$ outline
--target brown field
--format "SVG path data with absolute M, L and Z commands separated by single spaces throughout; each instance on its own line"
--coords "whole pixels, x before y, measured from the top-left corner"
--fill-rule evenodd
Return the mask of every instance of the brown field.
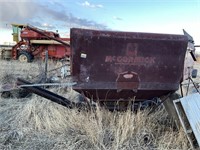
M 143 149 L 148 150 L 169 150 L 173 149 L 182 150 L 191 149 L 186 137 L 182 129 L 176 131 L 173 127 L 173 124 L 163 107 L 148 116 L 149 110 L 139 111 L 137 114 L 130 111 L 122 112 L 110 112 L 102 108 L 98 108 L 94 111 L 79 111 L 75 109 L 71 110 L 35 95 L 31 95 L 33 96 L 21 99 L 14 98 L 6 99 L 0 98 L 0 149 L 21 149 L 25 150 L 46 149 L 53 149 L 57 150 L 70 149 L 83 149 L 116 150 L 120 149 L 129 150 L 139 150 Z M 14 81 L 16 76 L 32 79 L 41 72 L 41 63 L 22 64 L 17 61 L 5 61 L 1 60 L 0 77 L 1 85 L 8 81 L 10 82 Z M 63 89 L 58 87 L 54 89 L 51 89 L 58 93 L 67 96 L 72 100 L 76 98 L 71 95 L 70 89 L 66 90 L 61 90 Z M 8 77 L 12 75 L 12 81 Z

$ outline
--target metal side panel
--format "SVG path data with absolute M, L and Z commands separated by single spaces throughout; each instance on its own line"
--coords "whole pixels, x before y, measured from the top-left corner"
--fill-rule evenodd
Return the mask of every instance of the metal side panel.
M 183 108 L 186 116 L 188 120 L 194 134 L 198 143 L 199 146 L 200 144 L 200 94 L 198 93 L 194 94 L 193 94 L 186 97 L 181 98 L 180 101 Z
M 59 42 L 54 40 L 30 40 L 31 44 L 49 44 L 60 45 L 63 44 Z M 70 44 L 70 42 L 68 41 L 62 41 L 66 43 L 66 44 Z

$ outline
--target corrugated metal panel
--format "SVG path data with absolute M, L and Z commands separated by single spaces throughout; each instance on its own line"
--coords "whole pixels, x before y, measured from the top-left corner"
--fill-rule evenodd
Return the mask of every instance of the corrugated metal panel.
M 188 96 L 181 99 L 181 103 L 182 105 L 189 122 L 192 129 L 194 133 L 198 143 L 200 146 L 200 94 L 198 93 L 194 94 Z
M 181 104 L 186 116 L 190 126 L 194 134 L 197 141 L 198 145 L 200 145 L 200 95 L 199 93 L 195 93 L 195 94 L 188 95 L 187 97 L 184 97 L 179 100 L 179 101 Z M 176 106 L 178 101 L 176 102 L 175 103 L 175 107 L 178 107 Z M 180 111 L 181 110 L 177 110 L 179 114 Z M 184 119 L 182 118 L 184 117 L 180 118 L 180 119 Z M 182 124 L 183 126 L 185 125 L 183 124 Z M 183 121 L 182 123 L 184 123 Z

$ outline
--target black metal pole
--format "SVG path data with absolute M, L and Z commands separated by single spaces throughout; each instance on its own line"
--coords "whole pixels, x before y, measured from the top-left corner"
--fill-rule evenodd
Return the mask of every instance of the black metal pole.
M 44 73 L 45 78 L 45 82 L 47 82 L 47 77 L 48 63 L 48 50 L 46 48 L 45 55 L 45 75 Z
M 45 98 L 50 100 L 54 102 L 69 108 L 73 108 L 76 107 L 77 104 L 65 98 L 50 91 L 44 89 L 40 87 L 21 87 L 23 88 L 30 92 L 34 93 Z M 17 85 L 23 85 L 27 84 L 28 85 L 33 84 L 23 79 L 18 78 L 17 81 Z

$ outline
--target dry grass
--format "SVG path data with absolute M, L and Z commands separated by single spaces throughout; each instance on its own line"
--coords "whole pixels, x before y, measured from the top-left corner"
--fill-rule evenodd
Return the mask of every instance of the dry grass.
M 71 110 L 59 105 L 40 97 L 34 95 L 30 98 L 18 99 L 4 99 L 0 98 L 0 149 L 21 149 L 25 150 L 36 149 L 53 149 L 57 150 L 70 149 L 104 149 L 112 150 L 125 149 L 136 150 L 147 149 L 145 150 L 154 149 L 158 150 L 163 149 L 179 149 L 183 150 L 190 149 L 188 142 L 182 130 L 179 131 L 173 130 L 172 124 L 163 108 L 147 116 L 149 110 L 139 111 L 137 114 L 130 111 L 122 112 L 110 112 L 99 107 L 94 111 L 79 111 L 75 109 Z M 11 64 L 7 62 L 9 67 L 16 69 L 19 73 L 23 72 L 24 74 L 29 75 L 30 71 L 27 66 L 26 68 L 20 67 L 18 71 L 16 66 L 22 66 L 18 63 L 13 61 Z M 14 73 L 8 71 L 10 68 L 2 66 L 0 70 L 6 70 L 0 75 L 2 80 L 5 74 Z M 33 65 L 35 72 L 39 70 L 37 66 Z M 55 91 L 64 92 L 58 89 L 54 89 Z M 74 96 L 68 96 L 72 99 Z M 6 63 L 2 61 L 1 64 Z
M 136 114 L 130 111 L 122 112 L 111 112 L 98 108 L 97 110 L 89 112 L 83 111 L 71 110 L 36 96 L 30 99 L 1 99 L 0 104 L 0 148 L 3 149 L 78 149 L 151 149 L 189 149 L 188 144 L 183 132 L 184 131 L 173 131 L 171 122 L 167 117 L 166 112 L 162 109 L 148 116 L 147 117 L 148 110 L 140 111 Z
M 198 53 L 196 54 L 195 55 L 198 63 L 200 63 L 200 54 Z

